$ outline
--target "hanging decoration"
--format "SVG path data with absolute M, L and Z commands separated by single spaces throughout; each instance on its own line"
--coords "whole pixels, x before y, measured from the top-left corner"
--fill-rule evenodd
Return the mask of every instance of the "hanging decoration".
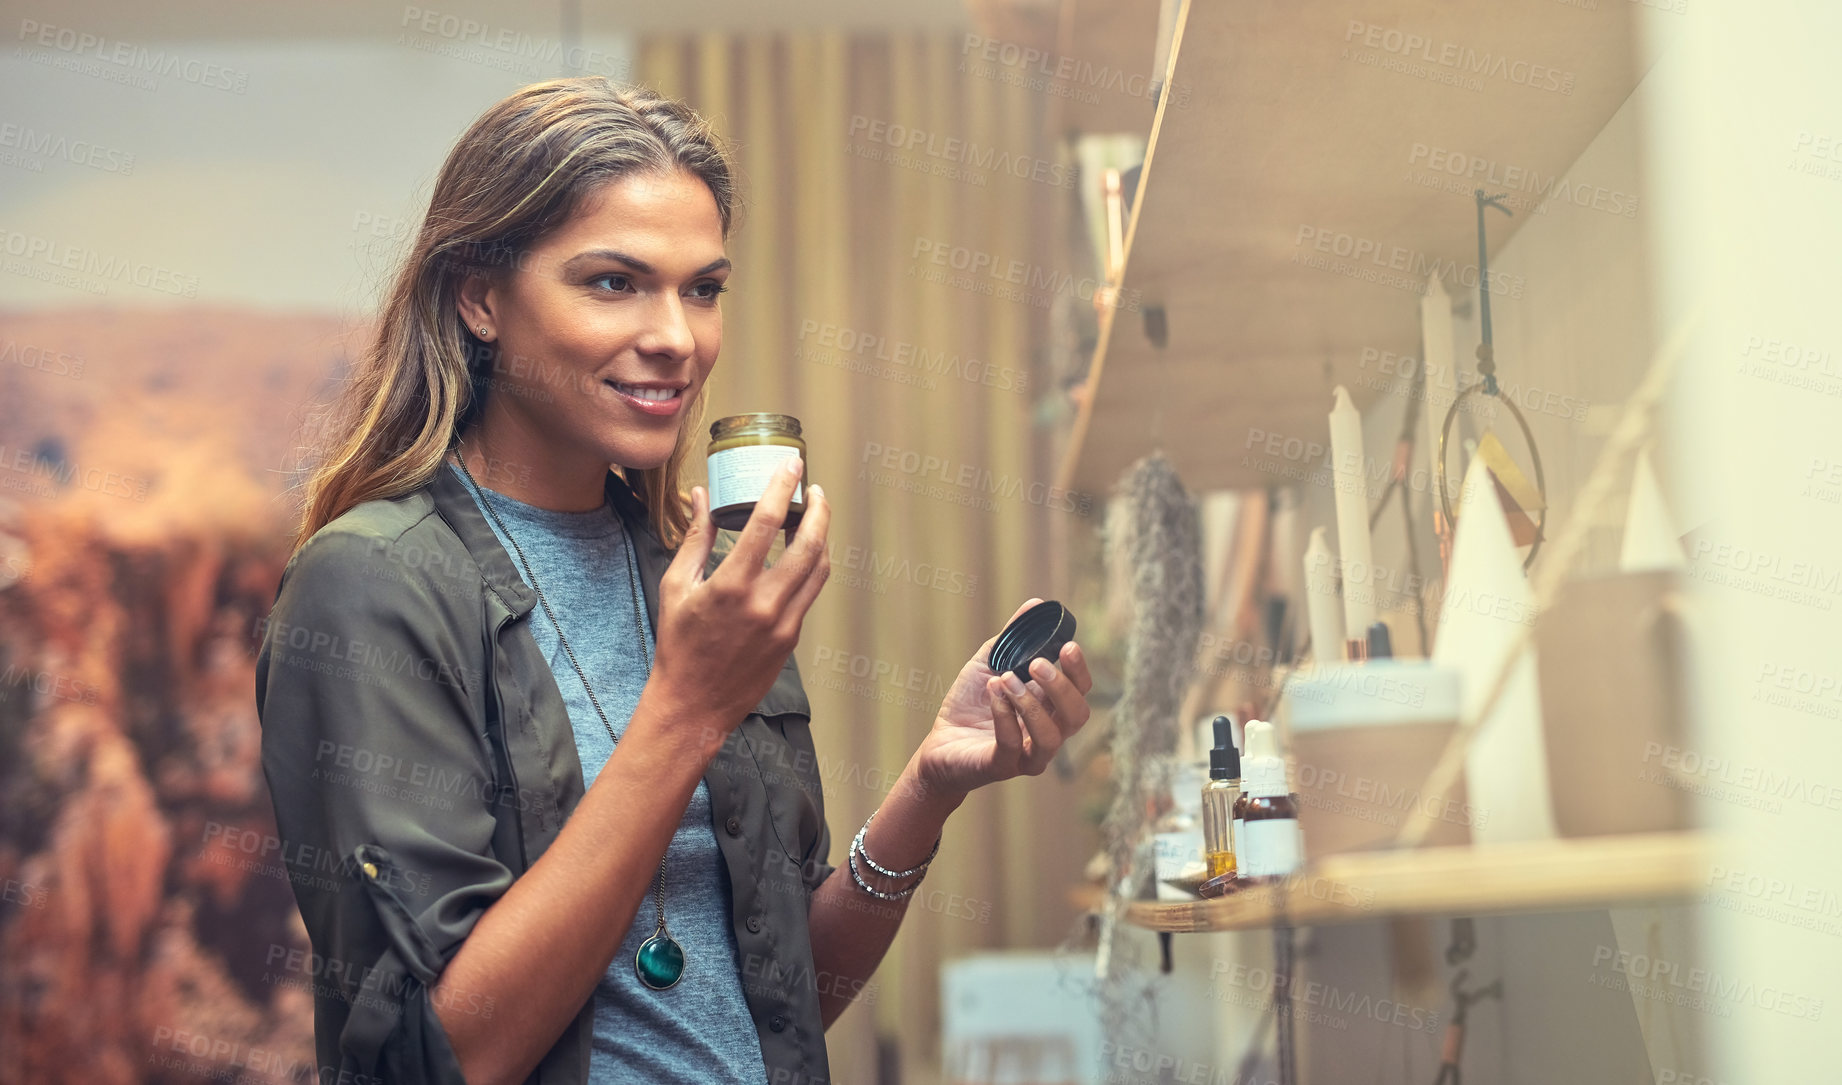
M 1493 432 L 1485 433 L 1476 451 L 1488 470 L 1517 545 L 1531 547 L 1522 564 L 1525 570 L 1532 564 L 1542 545 L 1546 518 L 1546 485 L 1539 452 L 1531 428 L 1511 397 L 1501 396 L 1496 372 L 1491 315 L 1485 209 L 1489 207 L 1513 215 L 1502 203 L 1504 196 L 1487 197 L 1481 188 L 1474 192 L 1476 202 L 1481 339 L 1477 352 L 1479 379 L 1458 392 L 1446 414 L 1433 460 L 1442 516 L 1435 526 L 1447 552 L 1457 524 L 1447 481 L 1447 448 L 1454 420 L 1473 396 L 1490 396 L 1507 409 L 1519 427 L 1531 458 L 1535 478 L 1532 486 Z
M 1124 1034 L 1139 1015 L 1134 985 L 1114 961 L 1115 936 L 1124 902 L 1140 896 L 1152 875 L 1148 844 L 1160 797 L 1167 794 L 1180 732 L 1180 713 L 1203 625 L 1204 582 L 1199 511 L 1172 466 L 1160 452 L 1135 462 L 1123 477 L 1107 512 L 1105 536 L 1111 588 L 1128 593 L 1130 616 L 1126 638 L 1122 695 L 1111 712 L 1113 796 L 1102 830 L 1109 870 L 1107 902 L 1102 910 L 1096 957 L 1103 1025 L 1112 1041 L 1131 1042 Z

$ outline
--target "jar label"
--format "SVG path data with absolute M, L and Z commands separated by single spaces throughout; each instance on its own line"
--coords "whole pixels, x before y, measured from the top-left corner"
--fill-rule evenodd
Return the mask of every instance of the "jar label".
M 1237 859 L 1242 873 L 1249 876 L 1284 876 L 1295 872 L 1301 864 L 1301 841 L 1296 818 L 1243 821 L 1241 827 L 1244 839 L 1237 848 Z
M 762 444 L 738 446 L 708 455 L 708 485 L 711 509 L 719 509 L 730 505 L 755 503 L 763 495 L 774 471 L 780 468 L 789 457 L 799 457 L 799 448 L 787 445 Z M 803 501 L 803 476 L 793 495 L 793 502 Z

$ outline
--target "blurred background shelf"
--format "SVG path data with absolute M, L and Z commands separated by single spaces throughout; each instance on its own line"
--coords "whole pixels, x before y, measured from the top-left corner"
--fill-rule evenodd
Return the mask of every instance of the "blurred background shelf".
M 1645 834 L 1507 844 L 1356 853 L 1325 857 L 1285 884 L 1247 890 L 1225 898 L 1184 902 L 1131 901 L 1124 916 L 1129 923 L 1158 931 L 1183 932 L 1254 929 L 1285 921 L 1295 926 L 1340 924 L 1411 915 L 1474 915 L 1563 911 L 1681 898 L 1708 885 L 1714 843 L 1707 835 L 1692 832 Z M 1102 899 L 1098 889 L 1082 888 L 1070 895 L 1080 906 L 1097 909 Z
M 1193 490 L 1271 485 L 1273 476 L 1239 465 L 1251 429 L 1323 442 L 1331 387 L 1346 383 L 1361 408 L 1378 394 L 1352 382 L 1365 349 L 1419 356 L 1419 297 L 1430 271 L 1450 268 L 1446 289 L 1460 305 L 1476 289 L 1475 186 L 1511 192 L 1514 218 L 1491 215 L 1492 253 L 1508 242 L 1643 76 L 1624 4 L 1584 8 L 1539 0 L 1483 5 L 1407 0 L 1381 14 L 1352 0 L 1312 5 L 1255 0 L 1233 4 L 1184 4 L 1169 87 L 1158 108 L 1127 236 L 1121 304 L 1165 310 L 1167 345 L 1154 346 L 1141 311 L 1107 310 L 1059 474 L 1062 487 L 1102 493 L 1135 458 L 1161 446 Z M 1470 371 L 1470 349 L 1460 343 L 1461 370 Z

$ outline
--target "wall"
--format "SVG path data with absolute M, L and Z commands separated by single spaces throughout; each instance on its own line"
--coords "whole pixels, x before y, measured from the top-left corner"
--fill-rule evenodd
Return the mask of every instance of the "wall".
M 1766 2 L 1693 6 L 1661 74 L 1662 109 L 1649 132 L 1648 155 L 1669 183 L 1660 193 L 1654 246 L 1661 327 L 1690 324 L 1691 334 L 1670 399 L 1669 457 L 1693 496 L 1690 577 L 1694 603 L 1693 750 L 1710 771 L 1695 773 L 1704 816 L 1723 844 L 1697 916 L 1706 933 L 1692 951 L 1672 954 L 1684 972 L 1715 976 L 1734 992 L 1732 1016 L 1695 1022 L 1710 1037 L 1705 1054 L 1669 1064 L 1676 1081 L 1802 1081 L 1834 1078 L 1835 978 L 1842 970 L 1842 877 L 1834 860 L 1842 813 L 1837 766 L 1842 760 L 1836 685 L 1842 630 L 1842 584 L 1835 550 L 1842 516 L 1833 464 L 1841 461 L 1842 309 L 1836 302 L 1836 254 L 1842 247 L 1842 76 L 1832 58 L 1842 14 L 1833 4 Z
M 88 304 L 145 308 L 201 303 L 362 316 L 370 310 L 385 271 L 426 200 L 435 172 L 455 138 L 485 107 L 519 85 L 563 74 L 559 58 L 577 50 L 589 71 L 621 77 L 631 72 L 631 44 L 626 38 L 599 38 L 569 47 L 553 35 L 508 24 L 517 45 L 488 49 L 414 20 L 407 26 L 386 26 L 381 40 L 272 41 L 258 44 L 177 39 L 136 42 L 155 70 L 105 62 L 27 36 L 0 63 L 0 99 L 9 103 L 0 127 L 0 217 L 8 308 L 38 308 Z M 26 238 L 88 254 L 89 264 L 130 264 L 151 269 L 142 287 L 130 275 L 67 273 L 46 255 L 20 256 Z

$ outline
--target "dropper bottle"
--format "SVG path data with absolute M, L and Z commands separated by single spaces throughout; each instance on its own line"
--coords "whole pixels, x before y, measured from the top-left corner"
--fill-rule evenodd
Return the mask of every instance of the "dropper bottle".
M 1205 858 L 1209 878 L 1235 873 L 1237 868 L 1232 823 L 1233 809 L 1241 794 L 1239 753 L 1233 742 L 1231 721 L 1227 715 L 1217 715 L 1213 721 L 1213 746 L 1210 752 L 1209 778 L 1202 791 L 1202 812 Z
M 1243 745 L 1249 765 L 1256 758 L 1277 754 L 1272 742 L 1271 725 L 1264 721 L 1249 718 L 1243 726 Z M 1245 836 L 1245 817 L 1249 799 L 1246 788 L 1242 787 L 1233 805 L 1231 813 L 1231 831 L 1237 849 L 1244 850 Z
M 1249 720 L 1245 728 L 1247 751 L 1246 787 L 1237 809 L 1239 820 L 1235 825 L 1242 879 L 1268 880 L 1293 874 L 1302 864 L 1302 841 L 1299 830 L 1296 805 L 1289 793 L 1284 759 L 1279 756 L 1270 723 Z

